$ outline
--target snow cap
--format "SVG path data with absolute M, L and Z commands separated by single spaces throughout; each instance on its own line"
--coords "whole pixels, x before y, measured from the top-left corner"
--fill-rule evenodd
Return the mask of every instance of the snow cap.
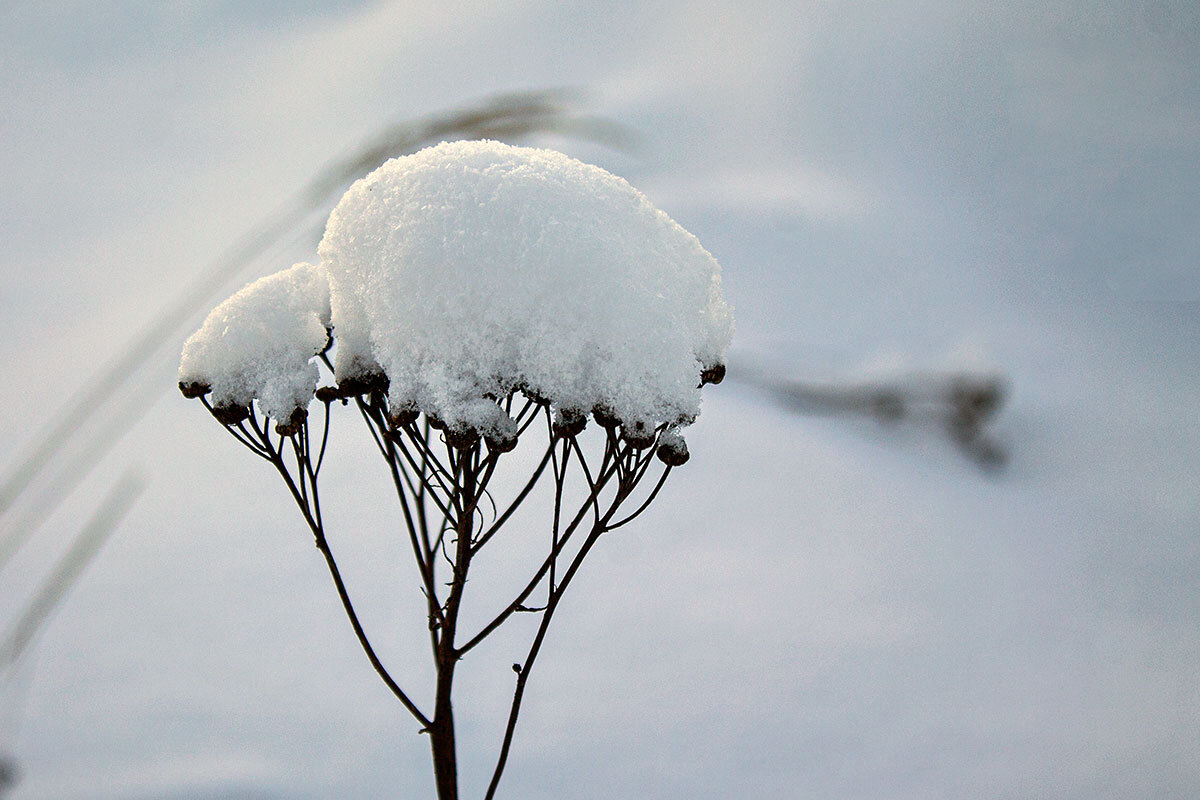
M 257 398 L 263 412 L 277 419 L 288 420 L 297 408 L 305 408 L 313 396 L 319 373 L 311 358 L 326 348 L 330 319 L 329 284 L 323 269 L 304 262 L 253 282 L 216 307 L 184 345 L 179 371 L 180 385 L 211 389 L 214 408 L 246 407 Z
M 417 408 L 442 420 L 449 429 L 473 429 L 484 435 L 504 436 L 510 422 L 494 400 L 520 389 L 574 415 L 598 410 L 627 424 L 687 424 L 699 413 L 701 373 L 722 365 L 732 334 L 732 315 L 721 294 L 720 266 L 698 241 L 621 178 L 554 151 L 511 146 L 488 140 L 441 144 L 386 163 L 351 187 L 332 212 L 318 252 L 328 283 L 336 350 L 334 375 L 340 383 L 382 373 L 388 378 L 388 401 L 392 409 Z M 215 392 L 218 374 L 234 366 L 211 360 L 204 363 Z M 274 350 L 254 355 L 255 364 L 273 359 Z M 188 342 L 218 333 L 207 325 Z M 311 336 L 295 352 L 313 355 Z M 277 369 L 299 371 L 294 358 Z M 189 374 L 200 374 L 184 349 Z M 247 328 L 275 324 L 246 319 Z M 311 396 L 312 372 L 303 372 Z

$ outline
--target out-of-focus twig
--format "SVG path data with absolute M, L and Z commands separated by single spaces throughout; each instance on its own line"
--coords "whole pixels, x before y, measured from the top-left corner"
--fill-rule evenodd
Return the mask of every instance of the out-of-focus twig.
M 14 761 L 4 753 L 0 753 L 0 798 L 18 782 L 19 772 Z
M 1008 381 L 995 373 L 955 372 L 912 373 L 889 380 L 850 382 L 810 382 L 782 379 L 760 372 L 731 370 L 730 377 L 763 390 L 792 411 L 810 414 L 855 414 L 871 416 L 885 423 L 896 423 L 906 418 L 918 421 L 933 422 L 947 432 L 958 447 L 981 468 L 992 470 L 1003 468 L 1007 460 L 1007 453 L 1003 446 L 988 435 L 986 427 L 1002 408 L 1008 396 Z

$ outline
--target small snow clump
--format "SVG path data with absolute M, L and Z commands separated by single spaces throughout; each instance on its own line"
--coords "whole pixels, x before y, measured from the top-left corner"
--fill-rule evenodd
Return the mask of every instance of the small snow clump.
M 388 162 L 353 185 L 333 210 L 318 251 L 328 283 L 329 312 L 316 295 L 288 294 L 297 304 L 284 311 L 252 305 L 256 283 L 217 309 L 186 347 L 181 373 L 217 385 L 236 384 L 239 402 L 254 394 L 270 414 L 311 397 L 316 369 L 306 360 L 321 349 L 314 324 L 331 318 L 336 345 L 334 368 L 338 384 L 387 386 L 390 409 L 423 410 L 451 430 L 471 430 L 501 440 L 511 435 L 512 422 L 494 400 L 517 390 L 552 403 L 560 418 L 580 419 L 586 414 L 636 430 L 688 425 L 699 414 L 699 386 L 722 368 L 732 334 L 732 315 L 722 296 L 719 265 L 697 240 L 621 178 L 551 150 L 515 147 L 490 140 L 441 144 Z M 238 320 L 223 310 L 230 302 L 250 313 Z M 234 337 L 240 346 L 214 346 L 223 337 Z M 289 349 L 280 345 L 287 337 L 297 337 Z M 261 393 L 271 386 L 271 404 Z
M 330 321 L 329 283 L 323 269 L 303 263 L 251 283 L 216 307 L 184 345 L 179 372 L 180 386 L 197 394 L 211 390 L 211 403 L 215 408 L 246 407 L 257 398 L 264 414 L 286 421 L 297 408 L 305 408 L 314 395 L 319 370 L 311 358 L 323 350 L 328 340 Z

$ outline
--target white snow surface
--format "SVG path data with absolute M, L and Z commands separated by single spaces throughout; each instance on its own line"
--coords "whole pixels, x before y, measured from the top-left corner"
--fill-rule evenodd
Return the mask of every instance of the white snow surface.
M 198 331 L 189 338 L 183 348 L 179 372 L 180 383 L 198 382 L 211 386 L 213 405 L 248 405 L 257 398 L 262 412 L 279 419 L 287 419 L 296 408 L 306 407 L 314 393 L 319 374 L 312 357 L 323 350 L 327 342 L 330 313 L 329 283 L 323 270 L 305 262 L 253 282 L 214 308 Z
M 719 265 L 697 240 L 620 177 L 551 150 L 509 146 L 492 140 L 441 144 L 388 162 L 353 185 L 333 210 L 319 249 L 321 268 L 328 276 L 338 381 L 382 370 L 389 377 L 391 407 L 417 407 L 451 425 L 499 435 L 512 426 L 494 400 L 520 388 L 549 400 L 557 409 L 586 413 L 599 406 L 628 423 L 687 425 L 700 413 L 700 371 L 723 362 L 732 334 L 732 313 L 722 297 Z M 249 392 L 272 391 L 271 400 L 257 393 L 267 414 L 288 411 L 312 397 L 316 371 L 306 360 L 321 348 L 315 324 L 324 306 L 321 294 L 308 287 L 287 295 L 284 311 L 255 300 L 276 287 L 274 276 L 249 287 L 218 308 L 185 349 L 182 375 L 200 376 L 241 403 Z M 318 280 L 306 264 L 305 280 Z

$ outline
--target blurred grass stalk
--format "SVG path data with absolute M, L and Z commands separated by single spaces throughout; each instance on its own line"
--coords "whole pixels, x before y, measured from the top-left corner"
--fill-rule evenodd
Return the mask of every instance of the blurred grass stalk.
M 0 644 L 0 674 L 4 674 L 17 663 L 41 627 L 104 544 L 145 488 L 145 480 L 131 471 L 126 471 L 110 491 L 66 553 L 61 558 L 50 576 L 43 581 L 37 594 L 32 598 Z

